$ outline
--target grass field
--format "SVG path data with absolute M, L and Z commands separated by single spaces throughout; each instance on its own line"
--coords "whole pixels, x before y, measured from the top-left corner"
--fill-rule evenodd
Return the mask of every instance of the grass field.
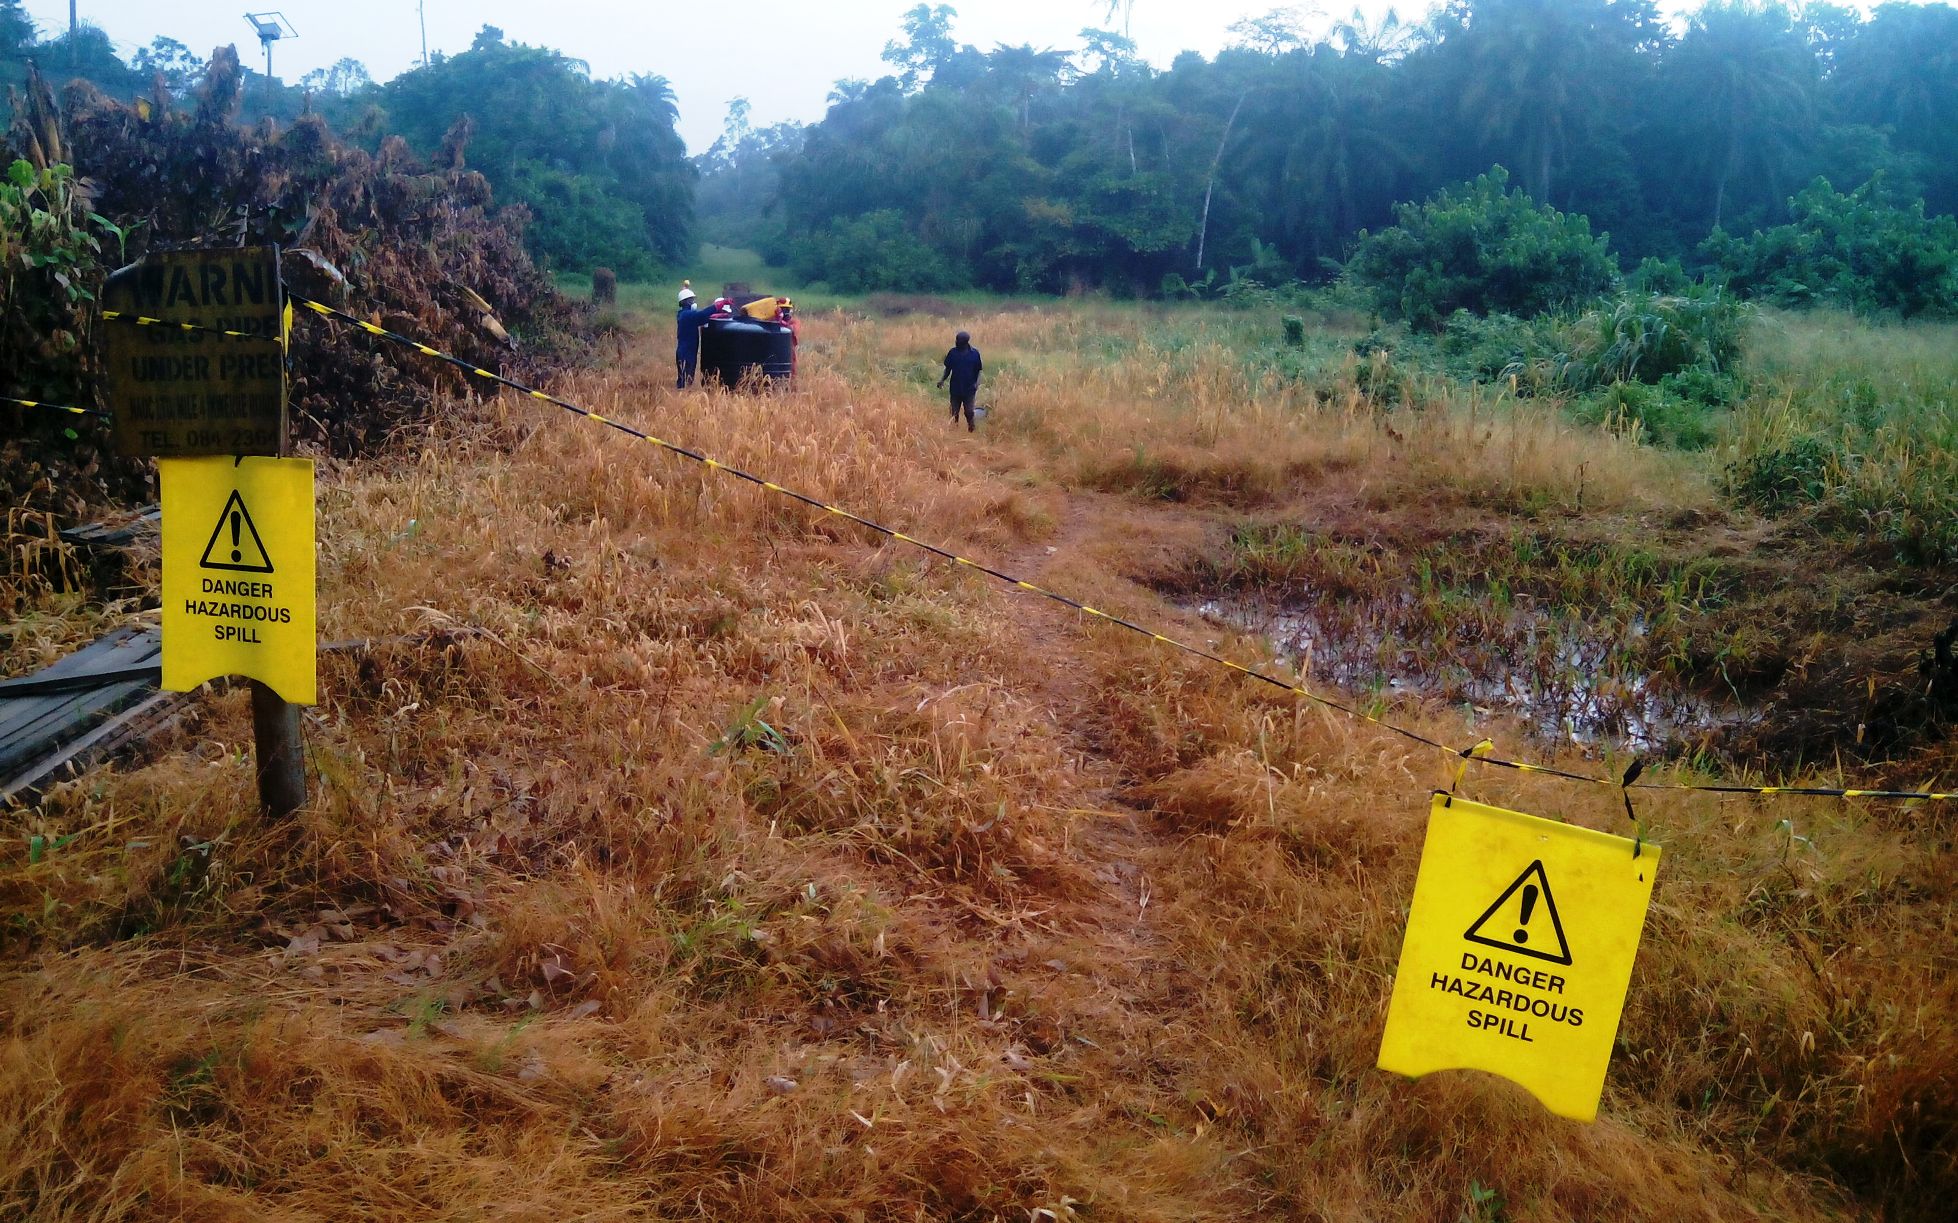
M 570 416 L 508 399 L 449 406 L 435 429 L 382 460 L 321 468 L 321 637 L 379 643 L 322 659 L 322 702 L 305 720 L 315 799 L 286 824 L 256 815 L 244 693 L 216 692 L 143 758 L 83 776 L 4 816 L 0 1216 L 42 1219 L 1443 1220 L 1941 1218 L 1958 1183 L 1958 1000 L 1950 810 L 1817 799 L 1642 793 L 1636 814 L 1667 851 L 1597 1124 L 1557 1122 L 1510 1084 L 1469 1072 L 1408 1081 L 1373 1069 L 1430 790 L 1451 780 L 1453 760 Z M 1267 646 L 1178 608 L 1192 588 L 1347 579 L 1350 600 L 1407 591 L 1478 625 L 1494 578 L 1534 580 L 1511 598 L 1697 614 L 1715 588 L 1728 600 L 1666 641 L 1764 660 L 1758 700 L 1794 699 L 1837 651 L 1892 652 L 1868 699 L 1912 674 L 1911 636 L 1944 608 L 1939 568 L 1867 567 L 1827 498 L 1769 519 L 1726 499 L 1724 463 L 1790 435 L 1886 438 L 1927 465 L 1948 418 L 1889 355 L 1902 345 L 1945 378 L 1936 336 L 1792 319 L 1760 351 L 1790 403 L 1749 402 L 1724 450 L 1681 456 L 1573 422 L 1555 402 L 1522 400 L 1354 356 L 1355 319 L 1312 318 L 1304 364 L 1275 362 L 1276 318 L 1211 308 L 893 299 L 806 310 L 801 387 L 776 399 L 671 390 L 663 287 L 625 292 L 617 358 L 550 388 L 597 411 L 1250 664 Z M 1374 707 L 1447 744 L 1479 738 L 1587 773 L 1624 764 L 1599 744 L 1545 744 L 1504 712 L 1383 695 Z M 1868 770 L 1818 757 L 1657 762 L 1647 776 L 1951 778 L 1950 742 L 1919 737 Z M 1466 794 L 1617 833 L 1630 828 L 1616 789 L 1472 770 Z M 986 350 L 992 415 L 976 437 L 949 427 L 931 380 L 955 325 Z M 138 612 L 22 589 L 37 656 Z M 1834 434 L 1810 369 L 1831 343 L 1883 404 L 1866 426 Z M 1461 573 L 1434 562 L 1479 547 Z

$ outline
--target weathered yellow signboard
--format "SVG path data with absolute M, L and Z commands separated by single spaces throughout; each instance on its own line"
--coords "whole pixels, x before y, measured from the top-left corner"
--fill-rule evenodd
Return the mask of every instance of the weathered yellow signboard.
M 236 674 L 258 679 L 292 704 L 314 704 L 317 698 L 314 479 L 313 462 L 299 459 L 213 457 L 158 460 L 162 519 L 162 688 L 185 692 L 214 677 Z
M 276 251 L 268 247 L 156 253 L 109 276 L 102 297 L 106 309 L 163 320 L 164 325 L 137 325 L 125 321 L 104 323 L 104 349 L 117 451 L 121 454 L 166 457 L 217 454 L 279 454 L 285 413 L 284 316 Z M 176 327 L 179 322 L 264 338 L 245 338 Z
M 1594 1120 L 1659 862 L 1657 846 L 1444 795 L 1435 795 L 1378 1064 L 1383 1069 L 1417 1077 L 1441 1069 L 1479 1069 L 1501 1075 L 1529 1089 L 1552 1113 L 1582 1121 Z

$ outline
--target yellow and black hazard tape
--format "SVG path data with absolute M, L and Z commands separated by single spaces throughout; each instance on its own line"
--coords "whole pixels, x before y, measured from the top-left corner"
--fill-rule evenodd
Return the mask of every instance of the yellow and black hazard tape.
M 0 403 L 6 403 L 28 408 L 35 408 L 81 415 L 87 415 L 108 419 L 108 413 L 98 409 L 1 396 Z
M 955 564 L 975 570 L 1022 591 L 1032 593 L 1162 643 L 1375 724 L 1428 746 L 1449 750 L 1447 746 L 1296 685 L 1138 625 L 1123 618 L 1019 578 L 828 503 L 717 460 L 701 452 L 661 438 L 463 360 L 415 340 L 320 303 L 295 296 L 294 305 L 408 347 L 477 376 L 654 445 L 714 470 L 863 526 L 896 541 L 910 545 Z M 1542 766 L 1490 761 L 1585 780 L 1589 779 Z
M 104 310 L 101 315 L 104 319 L 142 327 L 153 327 L 263 341 L 268 340 L 276 341 L 277 337 L 209 326 L 195 323 L 167 320 L 124 311 Z
M 1629 788 L 1656 790 L 1688 790 L 1697 792 L 1763 796 L 1795 796 L 1942 801 L 1958 800 L 1958 791 L 1950 792 L 1790 786 L 1756 786 L 1672 783 L 1633 783 Z
M 287 299 L 291 305 L 304 308 L 330 320 L 352 326 L 369 334 L 411 348 L 424 355 L 449 364 L 473 376 L 496 383 L 543 402 L 549 403 L 574 413 L 621 429 L 650 441 L 654 440 L 571 403 L 405 336 L 324 304 L 297 296 Z M 662 442 L 656 443 L 701 462 L 711 462 L 703 456 Z
M 1404 738 L 1446 752 L 1458 749 L 1306 688 L 1148 628 L 863 517 L 848 510 L 762 478 L 683 445 L 671 442 L 524 384 L 347 313 L 302 297 L 291 297 L 290 302 L 325 318 L 410 348 L 482 378 L 610 428 L 716 471 L 865 527 L 881 535 L 995 579 L 1011 587 L 1044 598 L 1328 708 L 1369 723 Z M 1589 784 L 1613 787 L 1775 796 L 1784 795 L 1912 800 L 1958 800 L 1958 792 L 1946 792 L 1634 782 L 1636 771 L 1619 781 L 1486 754 L 1484 743 L 1457 753 L 1466 761 Z

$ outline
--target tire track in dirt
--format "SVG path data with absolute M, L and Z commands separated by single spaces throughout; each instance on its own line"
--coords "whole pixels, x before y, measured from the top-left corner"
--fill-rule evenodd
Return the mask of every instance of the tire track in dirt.
M 1168 941 L 1155 925 L 1151 910 L 1158 898 L 1155 865 L 1172 850 L 1148 813 L 1123 800 L 1121 766 L 1098 745 L 1094 731 L 1101 682 L 1087 652 L 1087 618 L 1070 608 L 1035 595 L 1015 591 L 1012 618 L 1021 642 L 1026 695 L 1040 703 L 1066 742 L 1084 783 L 1073 814 L 1078 821 L 1068 840 L 1069 848 L 1101 886 L 1097 903 L 1078 906 L 1078 919 L 1106 955 L 1098 970 L 1129 1006 L 1153 1013 L 1170 1005 L 1176 966 L 1165 958 Z M 1055 533 L 1006 553 L 999 563 L 1004 572 L 1047 586 L 1050 572 L 1104 536 L 1108 521 L 1092 494 L 1066 493 Z

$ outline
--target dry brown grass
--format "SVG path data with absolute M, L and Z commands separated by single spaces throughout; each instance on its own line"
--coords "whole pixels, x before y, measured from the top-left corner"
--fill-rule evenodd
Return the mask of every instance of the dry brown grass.
M 1406 1082 L 1371 1069 L 1436 757 L 904 550 L 592 426 L 507 402 L 470 415 L 391 460 L 321 473 L 322 637 L 410 638 L 328 660 L 307 731 L 317 797 L 287 826 L 254 814 L 243 694 L 222 694 L 146 763 L 90 774 L 7 816 L 0 886 L 8 943 L 0 1066 L 0 1215 L 41 1219 L 396 1219 L 1107 1220 L 1497 1218 L 1470 1188 L 1494 1190 L 1504 1219 L 1933 1217 L 1955 1183 L 1949 817 L 1836 804 L 1668 797 L 1640 804 L 1668 854 L 1599 1124 L 1554 1121 L 1515 1088 L 1474 1074 Z M 655 341 L 624 366 L 552 389 L 920 536 L 954 543 L 1109 608 L 1204 634 L 1127 577 L 1200 533 L 1198 520 L 1127 477 L 1130 448 L 1174 457 L 1190 502 L 1282 497 L 1296 481 L 1344 480 L 1356 499 L 1429 497 L 1437 507 L 1571 501 L 1584 463 L 1587 503 L 1695 502 L 1664 461 L 1504 404 L 1376 414 L 1357 395 L 1312 405 L 1250 380 L 1222 344 L 1158 351 L 1142 317 L 1088 309 L 1001 314 L 973 327 L 999 374 L 993 432 L 954 436 L 910 369 L 942 351 L 946 322 L 814 320 L 805 389 L 779 401 L 672 394 Z M 1615 794 L 1478 773 L 1476 797 L 1621 829 Z M 1097 347 L 1111 336 L 1144 356 L 1109 372 Z M 1465 476 L 1443 460 L 1481 445 L 1492 456 Z M 1458 718 L 1414 712 L 1432 734 L 1460 735 Z

